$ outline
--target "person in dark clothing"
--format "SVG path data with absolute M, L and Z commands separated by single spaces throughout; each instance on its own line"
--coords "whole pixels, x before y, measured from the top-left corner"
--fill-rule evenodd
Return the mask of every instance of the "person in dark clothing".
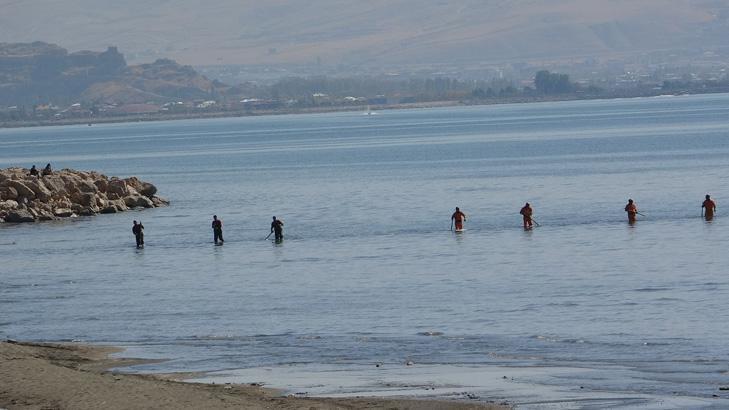
M 36 165 L 33 165 L 30 170 L 29 173 L 30 176 L 37 176 L 39 175 L 39 171 L 37 170 Z
M 271 232 L 276 234 L 275 235 L 275 241 L 278 242 L 282 241 L 283 237 L 282 232 L 283 232 L 283 228 L 284 222 L 276 218 L 276 216 L 273 216 L 273 220 L 271 224 Z
M 526 203 L 524 207 L 521 208 L 520 213 L 523 217 L 523 225 L 524 229 L 532 229 L 533 225 L 532 215 L 533 211 L 529 203 Z
M 212 223 L 212 227 L 214 234 L 214 242 L 217 246 L 219 239 L 221 244 L 224 242 L 222 230 L 222 221 L 218 219 L 216 215 L 215 216 L 214 214 Z
M 136 247 L 141 249 L 144 245 L 144 232 L 143 234 L 144 227 L 141 222 L 141 220 L 138 224 L 136 220 L 134 220 L 133 223 L 132 231 L 135 236 L 136 242 Z
M 50 175 L 52 174 L 52 170 L 51 165 L 52 164 L 48 163 L 45 168 L 44 168 L 42 172 L 42 176 Z

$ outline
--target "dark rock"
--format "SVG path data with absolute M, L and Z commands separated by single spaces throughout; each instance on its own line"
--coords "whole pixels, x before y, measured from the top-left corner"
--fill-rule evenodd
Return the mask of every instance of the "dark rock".
M 98 212 L 92 208 L 87 207 L 85 208 L 84 208 L 79 211 L 79 215 L 84 216 L 91 216 L 96 214 Z
M 110 205 L 101 209 L 100 212 L 102 214 L 108 214 L 117 213 L 118 211 L 115 205 Z
M 5 222 L 16 223 L 34 222 L 35 220 L 34 216 L 30 212 L 26 210 L 15 210 L 9 212 L 5 218 Z
M 149 183 L 143 182 L 140 191 L 139 189 L 139 193 L 149 198 L 151 198 L 156 194 L 157 190 L 157 189 L 153 184 Z

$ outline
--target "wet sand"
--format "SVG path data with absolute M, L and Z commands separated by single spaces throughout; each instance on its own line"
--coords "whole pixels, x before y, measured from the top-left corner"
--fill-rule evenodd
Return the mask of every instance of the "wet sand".
M 141 362 L 134 359 L 115 359 L 108 356 L 121 350 L 111 347 L 103 347 L 72 344 L 43 344 L 12 342 L 1 342 L 0 347 L 0 409 L 148 409 L 152 408 L 187 409 L 422 409 L 480 409 L 501 410 L 509 407 L 492 404 L 454 402 L 427 400 L 411 400 L 396 398 L 351 398 L 341 399 L 282 397 L 278 392 L 258 386 L 247 385 L 186 383 L 174 380 L 191 375 L 143 375 L 121 374 L 108 370 Z

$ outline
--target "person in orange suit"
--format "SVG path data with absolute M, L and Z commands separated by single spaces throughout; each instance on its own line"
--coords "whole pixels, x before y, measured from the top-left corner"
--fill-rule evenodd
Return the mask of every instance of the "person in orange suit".
M 632 199 L 628 199 L 628 203 L 625 207 L 625 212 L 627 212 L 628 216 L 628 220 L 630 224 L 632 224 L 636 222 L 636 216 L 638 212 L 638 210 L 637 206 Z
M 702 213 L 706 220 L 708 221 L 712 220 L 716 209 L 716 205 L 714 201 L 709 197 L 711 196 L 707 194 L 702 204 Z
M 453 213 L 451 218 L 454 223 L 455 221 L 455 230 L 458 231 L 462 231 L 463 229 L 463 223 L 466 219 L 466 215 L 462 212 L 460 211 L 459 207 L 456 207 L 454 213 Z
M 524 229 L 531 229 L 533 226 L 532 215 L 533 211 L 529 203 L 527 203 L 521 208 L 520 213 L 523 217 L 523 223 Z

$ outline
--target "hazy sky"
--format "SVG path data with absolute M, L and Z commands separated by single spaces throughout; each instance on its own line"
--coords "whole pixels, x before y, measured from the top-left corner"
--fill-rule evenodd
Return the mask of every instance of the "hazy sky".
M 362 65 L 423 64 L 450 62 L 514 61 L 555 59 L 595 55 L 601 56 L 680 48 L 723 46 L 729 35 L 729 0 L 450 0 L 438 1 L 404 0 L 343 1 L 339 0 L 291 1 L 282 0 L 250 1 L 219 0 L 213 1 L 72 0 L 16 1 L 0 0 L 0 42 L 26 42 L 39 40 L 54 43 L 73 51 L 84 49 L 102 50 L 109 45 L 117 45 L 131 62 L 150 61 L 159 57 L 169 57 L 188 64 L 251 64 L 310 63 Z

